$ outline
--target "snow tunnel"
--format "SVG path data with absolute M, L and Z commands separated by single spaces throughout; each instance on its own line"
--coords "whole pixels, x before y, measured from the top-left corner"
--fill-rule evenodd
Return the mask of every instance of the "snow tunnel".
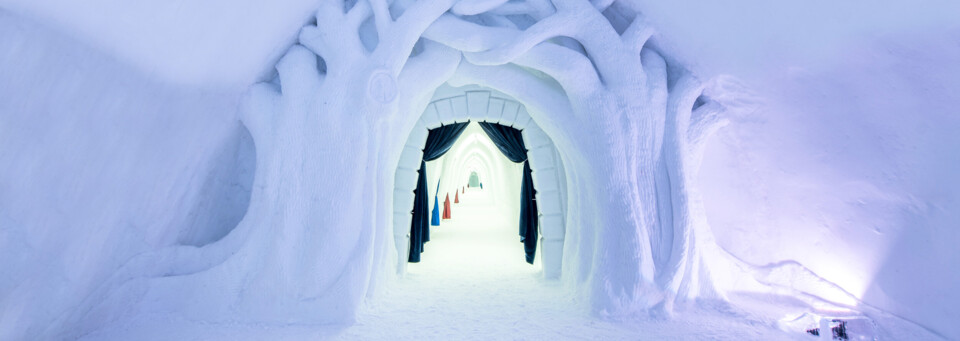
M 475 214 L 456 218 L 460 224 L 469 219 L 471 224 L 506 224 L 517 230 L 521 219 L 523 163 L 510 162 L 477 123 L 482 122 L 497 124 L 519 130 L 525 147 L 535 195 L 536 211 L 532 218 L 536 223 L 537 235 L 534 259 L 527 257 L 532 266 L 541 267 L 546 278 L 560 277 L 565 229 L 566 194 L 563 184 L 565 175 L 561 159 L 553 142 L 527 113 L 523 104 L 505 94 L 479 86 L 451 87 L 446 85 L 439 88 L 424 111 L 406 141 L 397 166 L 394 194 L 394 236 L 398 259 L 398 272 L 404 273 L 410 260 L 411 248 L 416 248 L 416 236 L 411 240 L 412 211 L 415 206 L 417 185 L 426 143 L 431 130 L 459 123 L 468 123 L 458 138 L 444 155 L 425 164 L 429 211 L 444 211 L 444 199 L 448 196 L 452 200 L 460 192 L 465 209 Z M 488 184 L 482 194 L 474 191 L 480 182 L 478 174 L 484 174 Z M 516 243 L 516 258 L 523 259 L 524 244 Z M 477 207 L 483 207 L 494 214 L 478 214 Z
M 260 1 L 231 6 L 200 0 L 172 8 L 162 1 L 95 1 L 75 7 L 48 1 L 10 0 L 0 6 L 0 161 L 0 231 L 0 339 L 231 339 L 317 338 L 336 326 L 356 325 L 339 339 L 421 339 L 445 331 L 472 332 L 445 338 L 530 339 L 635 339 L 672 339 L 707 335 L 731 339 L 792 339 L 756 333 L 775 327 L 793 335 L 855 334 L 858 324 L 875 326 L 895 340 L 960 339 L 956 235 L 958 182 L 941 181 L 955 173 L 956 117 L 957 57 L 954 10 L 924 6 L 804 7 L 773 5 L 750 11 L 722 4 L 690 6 L 635 0 Z M 498 282 L 506 272 L 438 276 L 463 284 L 485 284 L 500 301 L 487 301 L 468 290 L 453 290 L 433 305 L 420 304 L 452 281 L 418 281 L 417 272 L 436 259 L 410 263 L 412 214 L 421 182 L 428 211 L 450 205 L 424 255 L 478 251 L 446 247 L 450 230 L 493 226 L 488 235 L 505 236 L 504 259 L 535 274 L 511 283 Z M 495 123 L 520 131 L 530 171 L 503 154 L 478 123 Z M 469 122 L 446 154 L 425 164 L 423 154 L 431 129 Z M 527 173 L 537 206 L 533 258 L 518 240 Z M 793 19 L 836 24 L 810 31 Z M 562 304 L 560 314 L 525 314 Z M 586 317 L 585 313 L 629 324 L 610 325 Z M 564 285 L 543 285 L 542 277 L 561 277 Z M 521 295 L 542 292 L 532 305 Z M 382 290 L 385 283 L 414 290 Z M 516 328 L 517 314 L 532 328 Z M 397 273 L 410 275 L 390 284 Z

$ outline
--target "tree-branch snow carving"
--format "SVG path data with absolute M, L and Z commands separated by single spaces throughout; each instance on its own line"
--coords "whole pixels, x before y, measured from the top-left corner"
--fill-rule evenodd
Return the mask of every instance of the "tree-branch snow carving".
M 135 257 L 85 300 L 85 307 L 64 317 L 66 325 L 82 326 L 71 332 L 82 334 L 102 320 L 104 314 L 123 315 L 126 310 L 110 311 L 111 303 L 145 311 L 174 309 L 192 319 L 293 323 L 338 323 L 352 320 L 378 269 L 386 269 L 393 251 L 390 192 L 379 196 L 378 188 L 393 188 L 393 169 L 399 156 L 386 153 L 415 120 L 407 120 L 400 112 L 422 111 L 434 89 L 452 75 L 462 56 L 446 46 L 419 39 L 426 27 L 454 4 L 455 0 L 422 0 L 410 3 L 395 20 L 383 0 L 360 0 L 347 10 L 341 0 L 323 0 L 316 14 L 317 24 L 303 27 L 294 46 L 278 61 L 276 81 L 252 85 L 240 106 L 240 119 L 252 135 L 256 152 L 256 171 L 248 212 L 235 229 L 221 240 L 201 247 L 172 246 Z M 373 17 L 379 42 L 370 50 L 360 36 L 362 23 Z M 150 280 L 149 294 L 144 294 L 144 280 Z M 142 297 L 136 307 L 130 296 Z M 157 300 L 165 302 L 162 308 L 152 306 Z
M 722 298 L 724 294 L 717 290 L 710 274 L 711 268 L 705 264 L 704 253 L 715 251 L 716 245 L 708 225 L 699 192 L 694 185 L 705 146 L 706 139 L 728 121 L 720 116 L 723 108 L 712 101 L 693 110 L 695 102 L 702 92 L 702 84 L 687 73 L 682 73 L 675 85 L 667 107 L 666 126 L 660 164 L 666 171 L 670 188 L 668 192 L 670 211 L 673 227 L 671 251 L 659 278 L 661 286 L 667 290 L 668 295 L 676 295 L 683 299 L 693 299 L 703 296 Z M 673 300 L 666 300 L 664 304 L 672 304 Z
M 308 25 L 299 36 L 302 47 L 294 46 L 277 66 L 281 88 L 279 94 L 266 85 L 257 87 L 251 95 L 250 115 L 243 117 L 258 145 L 258 155 L 266 155 L 263 174 L 278 182 L 264 186 L 274 190 L 268 200 L 269 212 L 282 211 L 283 227 L 308 225 L 349 226 L 348 217 L 364 216 L 358 212 L 349 215 L 349 207 L 361 207 L 359 197 L 338 198 L 346 213 L 338 217 L 304 218 L 302 204 L 274 208 L 291 199 L 317 192 L 302 189 L 324 187 L 323 193 L 358 193 L 341 184 L 368 183 L 361 193 L 373 193 L 381 179 L 360 179 L 354 168 L 379 169 L 377 157 L 368 153 L 379 149 L 364 132 L 389 134 L 384 125 L 392 119 L 383 113 L 397 112 L 397 89 L 408 89 L 396 83 L 415 44 L 423 34 L 424 58 L 445 48 L 432 40 L 462 52 L 466 61 L 459 72 L 493 80 L 499 74 L 523 77 L 529 72 L 506 64 L 543 72 L 561 84 L 563 95 L 546 95 L 569 105 L 569 111 L 553 112 L 543 125 L 563 136 L 588 135 L 596 138 L 571 143 L 567 158 L 584 166 L 573 185 L 587 198 L 579 201 L 581 216 L 572 217 L 584 236 L 574 252 L 581 255 L 580 267 L 591 274 L 594 307 L 602 314 L 621 315 L 646 310 L 662 302 L 667 309 L 675 298 L 697 298 L 701 294 L 699 280 L 709 282 L 694 251 L 697 229 L 688 217 L 687 195 L 690 146 L 689 135 L 702 140 L 701 133 L 688 134 L 687 129 L 711 131 L 698 123 L 689 124 L 694 104 L 702 89 L 690 76 L 668 90 L 668 65 L 656 51 L 642 48 L 653 32 L 639 17 L 622 34 L 588 1 L 531 2 L 522 6 L 515 2 L 475 1 L 454 8 L 453 13 L 480 14 L 501 26 L 486 26 L 445 11 L 453 5 L 452 1 L 413 2 L 406 8 L 392 8 L 384 1 L 361 2 L 341 16 L 343 9 L 328 2 L 318 12 L 318 23 L 330 23 L 333 29 Z M 672 191 L 671 201 L 674 225 L 664 227 L 658 203 L 656 170 L 662 164 L 682 179 Z M 359 259 L 373 259 L 368 249 L 348 256 L 324 253 L 324 248 L 313 248 L 292 259 L 324 259 L 327 273 L 339 274 Z M 366 214 L 360 230 L 328 237 L 324 242 L 358 246 L 383 223 Z M 353 33 L 367 12 L 371 14 L 378 34 L 377 47 L 368 52 Z M 522 31 L 495 11 L 516 12 L 519 8 L 529 8 L 529 17 L 541 18 Z M 298 231 L 276 247 L 297 250 L 296 241 L 322 239 L 317 229 L 293 229 Z M 666 228 L 674 237 L 669 259 L 658 263 L 652 252 Z M 336 285 L 332 280 L 322 280 L 301 291 L 301 299 L 318 297 Z M 365 150 L 349 158 L 328 145 L 366 146 Z M 336 184 L 319 183 L 303 174 L 322 174 L 344 180 Z M 278 267 L 321 274 L 316 265 L 289 264 Z M 323 117 L 317 113 L 341 114 L 355 112 L 353 119 Z M 305 155 L 338 162 L 313 165 Z M 326 74 L 316 69 L 318 54 L 327 66 Z M 566 47 L 553 42 L 557 37 L 576 41 Z M 307 202 L 323 202 L 326 197 L 316 197 Z M 404 13 L 395 21 L 392 12 Z M 265 121 L 262 113 L 274 113 Z M 347 96 L 359 92 L 368 96 Z M 413 81 L 413 88 L 424 86 Z M 292 160 L 297 167 L 286 166 Z
M 395 21 L 384 0 L 362 0 L 346 11 L 342 1 L 323 1 L 317 13 L 317 24 L 304 27 L 299 36 L 299 44 L 292 47 L 277 65 L 280 91 L 268 85 L 255 86 L 250 93 L 242 121 L 250 129 L 257 147 L 258 160 L 256 177 L 263 180 L 251 201 L 251 212 L 256 204 L 267 207 L 256 211 L 265 215 L 254 229 L 261 232 L 252 237 L 274 241 L 268 253 L 260 256 L 267 259 L 264 270 L 274 271 L 274 275 L 261 280 L 271 283 L 263 286 L 291 294 L 288 302 L 317 302 L 320 306 L 341 305 L 348 310 L 336 312 L 349 317 L 365 293 L 376 256 L 375 244 L 386 248 L 385 242 L 372 243 L 367 241 L 388 238 L 383 227 L 390 226 L 387 214 L 370 214 L 364 207 L 372 198 L 377 212 L 387 211 L 389 198 L 378 194 L 377 188 L 391 188 L 389 167 L 378 151 L 387 148 L 393 128 L 400 121 L 398 112 L 413 99 L 426 97 L 432 90 L 421 85 L 438 86 L 443 74 L 451 72 L 460 58 L 444 46 L 424 42 L 418 56 L 410 60 L 415 45 L 428 25 L 453 5 L 454 0 L 423 0 L 411 3 Z M 373 15 L 378 43 L 370 52 L 359 37 L 361 22 Z M 318 69 L 318 57 L 326 66 L 325 70 Z M 416 74 L 406 75 L 408 63 Z M 433 70 L 423 68 L 425 61 L 432 64 Z M 356 248 L 345 253 L 344 245 Z M 368 273 L 356 277 L 357 271 Z
M 618 28 L 601 12 L 615 5 L 614 1 L 558 0 L 533 0 L 484 3 L 491 7 L 481 20 L 459 15 L 473 12 L 443 14 L 423 36 L 463 52 L 464 57 L 452 84 L 479 83 L 515 96 L 527 106 L 531 116 L 560 146 L 568 174 L 569 201 L 567 238 L 564 255 L 564 276 L 589 283 L 594 311 L 602 315 L 623 316 L 637 313 L 672 314 L 674 303 L 706 299 L 725 301 L 732 283 L 719 283 L 715 271 L 728 272 L 723 279 L 754 290 L 778 292 L 782 289 L 841 297 L 845 294 L 834 285 L 799 288 L 781 277 L 761 275 L 765 270 L 742 262 L 718 247 L 708 224 L 696 180 L 708 138 L 727 122 L 725 107 L 704 93 L 704 85 L 680 65 L 670 65 L 655 47 L 648 46 L 654 31 L 638 13 L 629 24 Z M 808 270 L 796 272 L 808 282 L 824 282 Z M 548 76 L 562 88 L 559 92 L 529 70 Z M 512 19 L 518 15 L 535 19 L 533 23 Z
M 712 103 L 700 107 L 691 120 L 694 103 L 702 95 L 702 86 L 689 74 L 668 89 L 668 73 L 673 72 L 658 52 L 644 46 L 654 32 L 639 15 L 620 35 L 595 6 L 606 8 L 610 2 L 594 4 L 581 0 L 557 0 L 552 2 L 555 12 L 546 16 L 526 2 L 504 4 L 491 12 L 516 14 L 526 8 L 529 16 L 543 18 L 522 31 L 514 27 L 482 25 L 451 14 L 442 15 L 425 33 L 426 37 L 463 51 L 466 63 L 461 65 L 461 75 L 506 90 L 511 86 L 493 79 L 507 70 L 495 71 L 478 67 L 512 64 L 542 72 L 558 82 L 570 103 L 570 118 L 564 118 L 560 112 L 545 113 L 545 120 L 570 119 L 570 124 L 554 125 L 554 136 L 590 136 L 592 140 L 569 143 L 567 159 L 593 170 L 572 180 L 581 193 L 595 193 L 579 200 L 580 209 L 579 228 L 582 235 L 586 229 L 596 230 L 596 236 L 578 239 L 596 241 L 566 247 L 581 256 L 581 273 L 592 273 L 593 303 L 596 311 L 603 314 L 622 315 L 646 310 L 658 305 L 669 312 L 675 299 L 724 298 L 714 287 L 697 248 L 714 241 L 704 218 L 698 195 L 691 189 L 705 140 L 721 123 L 719 105 Z M 656 171 L 661 164 L 670 169 L 672 185 L 667 203 L 658 203 Z M 652 249 L 660 243 L 662 235 L 674 236 L 668 259 L 656 261 Z M 583 50 L 578 51 L 554 42 L 557 37 L 573 38 Z M 468 38 L 458 36 L 456 32 L 473 32 Z M 673 209 L 662 212 L 658 207 L 665 204 Z M 676 216 L 663 219 L 664 212 Z M 566 273 L 572 260 L 566 259 Z

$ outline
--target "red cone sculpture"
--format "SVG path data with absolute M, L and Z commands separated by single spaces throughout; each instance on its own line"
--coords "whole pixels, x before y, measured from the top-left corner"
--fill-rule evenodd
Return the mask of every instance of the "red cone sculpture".
M 444 204 L 444 207 L 442 219 L 451 219 L 451 206 L 449 198 L 449 194 L 447 194 L 446 197 Z
M 459 201 L 458 194 L 460 193 L 455 192 L 455 199 L 454 203 L 459 203 Z

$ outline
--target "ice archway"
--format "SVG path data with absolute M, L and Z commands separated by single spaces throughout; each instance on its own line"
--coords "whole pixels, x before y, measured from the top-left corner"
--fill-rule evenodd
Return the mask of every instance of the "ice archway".
M 479 176 L 476 171 L 471 171 L 470 175 L 469 180 L 468 180 L 471 186 L 480 186 L 480 180 Z
M 405 265 L 408 246 L 411 216 L 410 212 L 413 207 L 414 195 L 423 146 L 427 139 L 428 131 L 441 125 L 467 121 L 488 122 L 511 126 L 522 132 L 537 193 L 536 197 L 540 218 L 540 240 L 538 244 L 545 277 L 556 278 L 560 276 L 565 232 L 565 217 L 564 210 L 566 194 L 562 189 L 563 169 L 556 149 L 552 141 L 529 115 L 523 105 L 502 95 L 497 96 L 486 90 L 472 90 L 456 96 L 434 100 L 426 108 L 416 123 L 403 147 L 397 168 L 395 184 L 393 212 L 394 233 L 400 269 Z

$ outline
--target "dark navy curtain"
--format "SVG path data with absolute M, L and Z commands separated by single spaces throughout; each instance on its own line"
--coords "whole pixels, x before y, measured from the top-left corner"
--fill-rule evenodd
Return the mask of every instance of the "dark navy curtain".
M 536 192 L 533 185 L 532 174 L 527 158 L 527 153 L 520 130 L 507 126 L 492 123 L 480 122 L 480 126 L 503 154 L 513 162 L 524 164 L 521 188 L 521 199 L 519 233 L 524 246 L 526 261 L 532 265 L 534 261 L 538 236 L 538 212 L 534 196 Z
M 430 130 L 423 152 L 417 187 L 415 191 L 414 208 L 412 212 L 411 230 L 408 262 L 419 262 L 424 243 L 429 241 L 429 203 L 427 190 L 425 162 L 434 160 L 440 157 L 448 151 L 470 122 L 465 122 L 446 125 Z

